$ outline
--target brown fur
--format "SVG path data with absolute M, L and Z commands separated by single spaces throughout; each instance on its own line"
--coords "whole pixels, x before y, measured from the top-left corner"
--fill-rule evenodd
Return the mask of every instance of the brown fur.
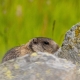
M 24 56 L 24 55 L 29 53 L 29 54 L 33 52 L 47 52 L 52 54 L 57 51 L 59 47 L 54 41 L 49 38 L 41 37 L 36 37 L 38 38 L 34 38 L 30 40 L 27 44 L 13 48 L 8 51 L 3 58 L 2 61 L 3 62 L 17 57 Z

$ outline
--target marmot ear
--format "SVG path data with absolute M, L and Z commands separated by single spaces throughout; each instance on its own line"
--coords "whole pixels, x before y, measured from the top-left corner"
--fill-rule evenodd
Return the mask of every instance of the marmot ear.
M 38 44 L 38 39 L 36 38 L 34 38 L 33 41 L 34 44 Z

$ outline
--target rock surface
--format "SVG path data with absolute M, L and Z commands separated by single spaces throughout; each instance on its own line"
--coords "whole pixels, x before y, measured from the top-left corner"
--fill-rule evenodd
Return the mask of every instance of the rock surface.
M 66 33 L 65 38 L 62 44 L 60 52 L 58 52 L 58 56 L 61 58 L 66 58 L 66 59 L 71 61 L 76 64 L 78 64 L 79 63 L 80 65 L 80 23 L 79 23 L 75 25 Z
M 72 63 L 72 62 L 65 60 L 67 59 L 62 59 L 55 57 L 55 56 L 48 53 L 49 54 L 45 53 L 40 53 L 41 52 L 37 53 L 33 53 L 32 55 L 27 55 L 23 57 L 18 58 L 13 60 L 7 61 L 9 62 L 4 62 L 4 63 L 0 65 L 0 80 L 75 80 L 76 76 L 75 74 L 76 68 L 77 67 L 73 64 Z
M 68 60 L 74 62 L 72 63 L 76 64 L 77 68 L 77 70 L 75 74 L 76 76 L 77 74 L 76 80 L 80 80 L 80 23 L 75 24 L 77 25 L 72 26 L 72 28 L 66 33 L 65 38 L 63 42 L 61 47 L 57 53 L 54 54 L 61 58 L 64 58 Z

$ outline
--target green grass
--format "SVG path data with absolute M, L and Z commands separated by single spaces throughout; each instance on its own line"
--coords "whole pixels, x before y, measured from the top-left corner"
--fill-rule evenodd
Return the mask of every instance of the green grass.
M 68 29 L 70 29 L 71 26 L 80 21 L 80 1 L 78 0 L 0 0 L 0 60 L 1 60 L 6 51 L 15 46 L 19 45 L 24 44 L 29 40 L 34 37 L 40 36 L 52 38 L 54 40 L 55 40 L 60 46 L 64 37 L 64 35 Z

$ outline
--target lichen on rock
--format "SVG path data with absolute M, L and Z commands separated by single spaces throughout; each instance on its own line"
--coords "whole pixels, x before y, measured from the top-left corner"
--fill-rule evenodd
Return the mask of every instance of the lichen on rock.
M 72 61 L 73 63 L 78 64 L 79 63 L 80 65 L 80 23 L 75 24 L 77 25 L 72 26 L 72 28 L 68 31 L 67 32 L 65 36 L 65 38 L 62 44 L 60 52 L 58 53 L 58 57 L 65 58 L 68 60 Z
M 75 77 L 77 76 L 74 75 L 76 70 L 76 66 L 71 62 L 64 59 L 61 59 L 55 56 L 48 53 L 38 52 L 40 53 L 34 53 L 31 55 L 26 55 L 23 57 L 22 57 L 15 59 L 5 62 L 4 63 L 0 65 L 0 80 L 66 80 L 66 76 L 67 78 L 67 80 L 75 80 Z

